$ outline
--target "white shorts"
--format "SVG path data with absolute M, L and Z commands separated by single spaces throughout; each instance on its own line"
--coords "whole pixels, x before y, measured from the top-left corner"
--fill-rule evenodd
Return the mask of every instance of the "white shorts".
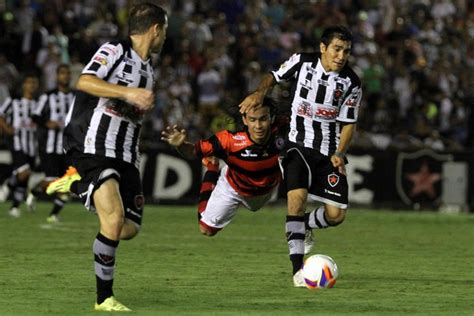
M 273 190 L 266 194 L 249 197 L 245 197 L 236 192 L 228 182 L 226 175 L 228 168 L 226 165 L 221 171 L 218 181 L 209 199 L 205 210 L 201 213 L 201 217 L 200 221 L 209 226 L 214 228 L 221 229 L 230 223 L 237 211 L 240 204 L 252 211 L 256 211 L 263 207 L 268 202 L 272 196 Z

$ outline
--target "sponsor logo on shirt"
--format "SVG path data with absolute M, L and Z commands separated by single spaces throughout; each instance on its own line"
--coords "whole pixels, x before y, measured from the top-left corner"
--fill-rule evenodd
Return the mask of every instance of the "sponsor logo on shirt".
M 98 62 L 102 65 L 107 65 L 107 61 L 106 57 L 100 56 L 102 55 L 98 55 L 94 57 L 93 60 Z
M 244 154 L 243 152 L 241 155 L 243 157 L 256 157 L 259 155 L 255 153 L 251 153 L 253 152 L 249 149 L 246 149 Z
M 242 135 L 233 135 L 232 137 L 233 139 L 241 141 L 246 140 L 246 136 Z

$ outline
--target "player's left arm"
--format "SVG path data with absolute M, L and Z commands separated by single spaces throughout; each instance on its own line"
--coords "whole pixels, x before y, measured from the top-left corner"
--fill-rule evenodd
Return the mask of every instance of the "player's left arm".
M 176 148 L 176 150 L 186 158 L 191 159 L 196 156 L 194 150 L 194 144 L 190 142 L 186 141 L 187 133 L 185 129 L 178 130 L 177 126 L 175 125 L 172 127 L 168 126 L 163 132 L 162 130 L 162 135 L 161 140 L 165 141 L 170 145 Z
M 356 124 L 358 116 L 358 111 L 362 97 L 362 91 L 360 86 L 360 82 L 357 78 L 354 83 L 348 90 L 349 91 L 344 100 L 341 106 L 337 120 L 342 124 L 339 143 L 338 147 L 330 159 L 334 167 L 338 168 L 340 173 L 345 174 L 345 156 L 356 128 Z
M 341 130 L 339 144 L 337 149 L 331 157 L 331 161 L 334 167 L 338 168 L 340 173 L 345 174 L 345 154 L 348 149 L 354 133 L 356 128 L 355 122 L 350 124 L 344 124 Z

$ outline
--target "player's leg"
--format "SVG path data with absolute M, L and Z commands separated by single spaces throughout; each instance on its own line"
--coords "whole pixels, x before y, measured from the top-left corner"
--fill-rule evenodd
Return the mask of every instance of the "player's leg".
M 329 159 L 322 157 L 320 162 L 326 162 L 322 165 L 320 165 L 314 180 L 310 187 L 309 192 L 311 197 L 316 200 L 325 204 L 304 215 L 307 227 L 311 232 L 309 239 L 312 239 L 312 230 L 315 229 L 325 229 L 329 227 L 336 226 L 344 221 L 348 200 L 348 188 L 347 179 L 345 175 L 339 173 L 332 165 Z M 312 249 L 312 245 L 308 245 L 311 247 L 305 247 L 308 252 Z
M 93 194 L 94 205 L 98 215 L 100 224 L 100 230 L 96 237 L 93 246 L 95 272 L 96 276 L 97 296 L 97 302 L 94 309 L 99 310 L 114 297 L 113 286 L 115 267 L 115 256 L 116 250 L 119 244 L 120 237 L 125 220 L 122 199 L 120 195 L 119 182 L 114 178 L 109 178 L 102 183 L 99 188 L 97 188 Z
M 219 177 L 219 161 L 214 157 L 203 158 L 202 163 L 207 169 L 205 173 L 201 184 L 199 197 L 198 210 L 198 220 L 202 219 L 201 218 L 201 214 L 206 208 L 211 194 L 215 187 Z
M 65 155 L 50 154 L 40 153 L 41 167 L 45 175 L 44 180 L 40 183 L 38 191 L 45 193 L 49 184 L 55 180 L 59 177 L 62 176 L 67 167 Z M 51 210 L 46 220 L 50 223 L 56 223 L 60 221 L 59 214 L 69 199 L 69 193 L 55 193 L 53 196 L 53 205 Z
M 338 225 L 344 221 L 348 202 L 348 185 L 346 175 L 339 173 L 337 169 L 333 167 L 329 159 L 323 158 L 324 165 L 321 165 L 309 190 L 310 196 L 315 200 L 323 202 L 324 206 L 319 207 L 311 212 L 307 216 L 307 224 L 314 229 L 323 229 L 332 226 Z
M 293 282 L 295 287 L 301 287 L 305 286 L 300 274 L 301 274 L 301 269 L 303 265 L 304 255 L 305 225 L 304 218 L 304 211 L 306 207 L 307 193 L 307 189 L 294 189 L 287 192 L 287 200 L 288 211 L 286 219 L 286 233 L 290 259 L 292 263 Z
M 94 265 L 96 278 L 97 298 L 95 306 L 95 310 L 109 311 L 125 311 L 129 309 L 114 298 L 113 293 L 113 286 L 115 267 L 115 256 L 124 224 L 125 222 L 124 207 L 120 193 L 119 182 L 121 178 L 120 167 L 122 166 L 114 160 L 103 157 L 84 155 L 77 153 L 72 156 L 72 161 L 77 168 L 77 173 L 80 175 L 78 180 L 74 180 L 72 189 L 82 200 L 87 209 L 97 212 L 100 224 L 100 229 L 95 239 L 92 247 L 94 259 Z
M 25 200 L 27 188 L 28 180 L 31 173 L 28 166 L 24 166 L 26 167 L 15 170 L 12 176 L 11 187 L 11 191 L 13 192 L 12 199 L 12 204 L 10 208 L 9 213 L 12 217 L 19 217 L 21 213 L 19 207 L 21 203 Z
M 334 205 L 330 204 L 326 204 L 323 206 L 321 206 L 309 213 L 306 213 L 307 223 L 308 227 L 312 229 L 322 229 L 327 228 L 331 226 L 336 226 L 340 224 L 344 221 L 345 217 L 345 212 L 346 210 Z
M 11 207 L 9 211 L 10 216 L 15 217 L 19 217 L 21 213 L 19 206 L 24 200 L 26 196 L 27 185 L 31 172 L 28 156 L 21 152 L 15 151 L 12 152 L 13 164 L 14 169 L 11 176 L 9 180 L 9 186 L 12 193 L 12 203 Z
M 122 168 L 121 170 L 120 193 L 123 203 L 125 215 L 125 220 L 120 235 L 120 240 L 128 240 L 134 238 L 140 231 L 144 206 L 145 201 L 143 193 L 142 184 L 138 169 L 130 165 Z
M 231 222 L 236 213 L 238 207 L 240 203 L 240 196 L 229 184 L 225 175 L 228 167 L 224 167 L 221 173 L 216 185 L 212 191 L 206 205 L 205 209 L 199 213 L 199 229 L 202 234 L 208 236 L 214 236 L 222 229 Z
M 296 287 L 304 286 L 300 277 L 300 270 L 303 264 L 304 252 L 305 224 L 305 213 L 309 179 L 311 173 L 306 162 L 299 151 L 295 149 L 289 151 L 282 164 L 284 172 L 284 178 L 287 191 L 287 215 L 285 228 L 289 250 L 290 259 L 292 263 L 293 281 Z

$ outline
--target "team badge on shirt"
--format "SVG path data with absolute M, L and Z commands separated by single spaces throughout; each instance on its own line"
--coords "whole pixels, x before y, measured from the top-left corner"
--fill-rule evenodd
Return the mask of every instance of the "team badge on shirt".
M 341 98 L 343 95 L 343 90 L 339 88 L 338 88 L 334 90 L 333 98 L 333 102 L 338 103 L 339 103 Z

